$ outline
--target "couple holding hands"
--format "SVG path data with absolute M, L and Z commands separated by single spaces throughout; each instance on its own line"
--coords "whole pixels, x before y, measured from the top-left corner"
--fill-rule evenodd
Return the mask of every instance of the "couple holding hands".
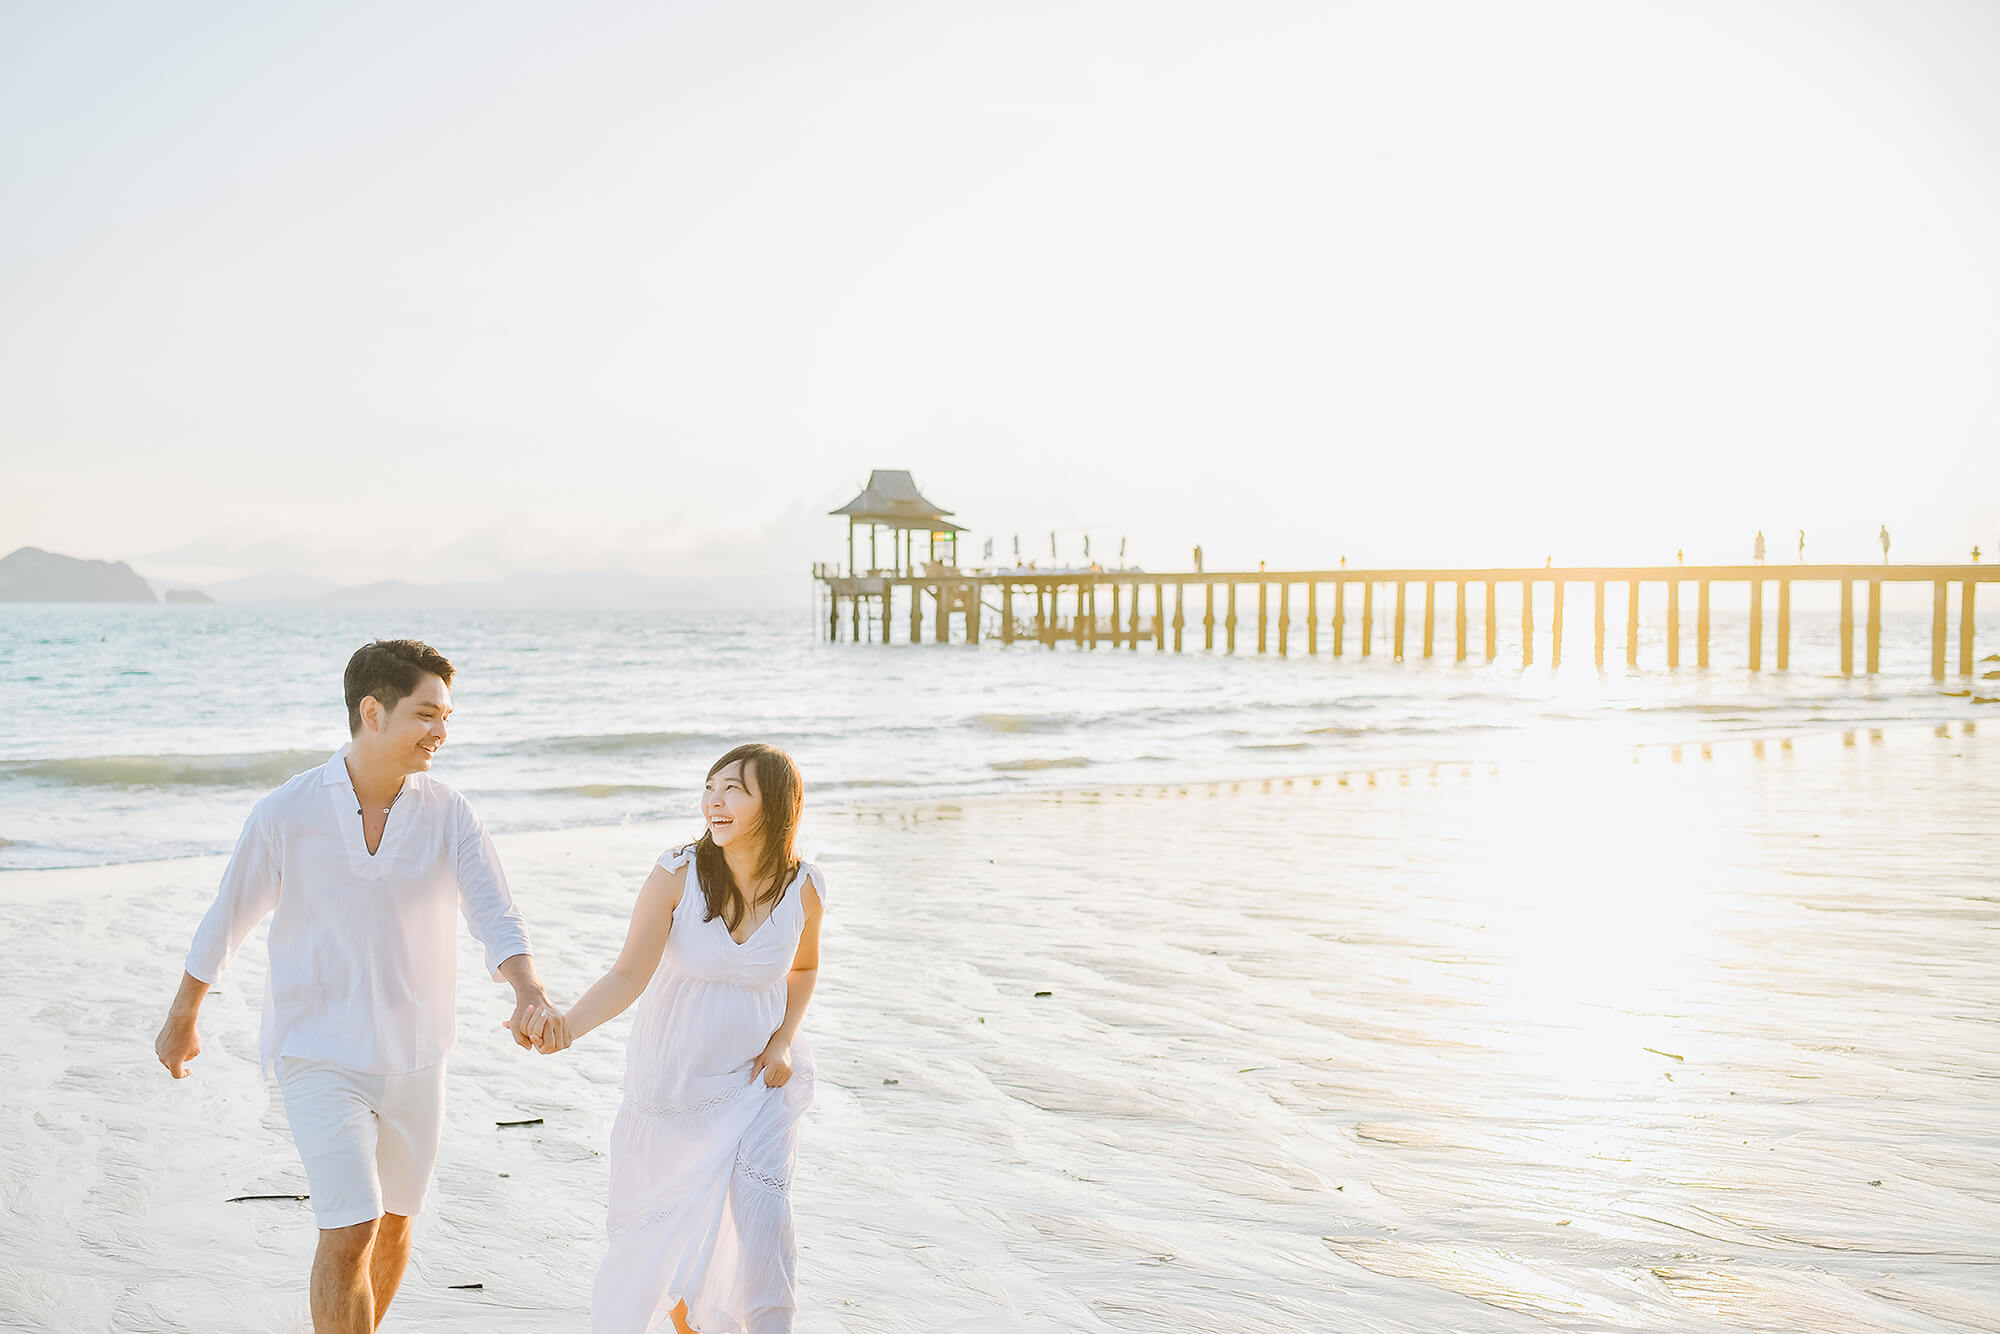
M 451 715 L 452 664 L 419 640 L 382 640 L 356 651 L 344 674 L 351 741 L 323 765 L 291 779 L 254 807 L 194 942 L 155 1053 L 177 1079 L 200 1049 L 195 1023 L 202 1000 L 253 926 L 271 916 L 261 1042 L 263 1071 L 278 1080 L 320 1231 L 310 1284 L 315 1334 L 365 1334 L 379 1325 L 408 1264 L 411 1219 L 424 1205 L 443 1127 L 444 1063 L 455 1033 L 456 923 L 462 912 L 495 978 L 512 984 L 516 1007 L 507 1024 L 518 1044 L 553 1054 L 636 1004 L 622 1102 L 611 1132 L 607 1252 L 593 1288 L 591 1328 L 599 1334 L 644 1334 L 655 1329 L 766 1334 L 792 1330 L 796 1306 L 796 1248 L 789 1191 L 799 1120 L 812 1096 L 813 1061 L 798 1032 L 816 980 L 824 878 L 793 851 L 803 789 L 791 758 L 768 745 L 737 746 L 710 768 L 702 798 L 703 836 L 664 854 L 640 888 L 618 960 L 564 1013 L 549 1003 L 492 843 L 463 796 L 427 774 Z

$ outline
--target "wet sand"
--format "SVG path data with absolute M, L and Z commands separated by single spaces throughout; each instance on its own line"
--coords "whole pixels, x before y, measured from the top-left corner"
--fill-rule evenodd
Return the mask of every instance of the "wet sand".
M 806 842 L 830 879 L 825 965 L 809 1022 L 822 1079 L 797 1172 L 804 1331 L 1169 1330 L 2000 1330 L 2000 838 L 2000 745 L 1959 727 L 1562 755 L 1514 764 L 865 808 L 810 816 Z M 276 1100 L 255 1072 L 261 930 L 206 1007 L 195 1075 L 176 1084 L 153 1062 L 151 1042 L 221 865 L 213 858 L 0 876 L 12 963 L 0 987 L 16 1036 L 0 1099 L 0 1327 L 41 1330 L 305 1330 L 311 1219 L 304 1203 L 229 1198 L 305 1191 Z M 516 1052 L 496 1026 L 508 1008 L 466 942 L 445 1148 L 411 1273 L 385 1329 L 581 1330 L 601 1238 L 608 1134 L 623 1068 L 624 1020 L 553 1059 Z M 509 835 L 500 841 L 546 980 L 567 1001 L 611 961 L 646 866 L 686 825 Z

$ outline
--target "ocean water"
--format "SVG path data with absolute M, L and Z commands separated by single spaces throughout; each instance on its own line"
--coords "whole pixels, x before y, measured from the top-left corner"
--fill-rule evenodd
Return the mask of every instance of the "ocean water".
M 457 665 L 455 720 L 435 772 L 467 793 L 495 831 L 620 824 L 690 813 L 708 763 L 733 743 L 757 738 L 787 747 L 799 760 L 816 807 L 894 798 L 1337 773 L 1419 763 L 1502 759 L 1568 747 L 1611 747 L 1980 718 L 2000 681 L 1930 677 L 1928 612 L 1887 614 L 1881 675 L 1838 677 L 1838 627 L 1830 612 L 1796 612 L 1789 672 L 1748 673 L 1744 614 L 1716 612 L 1711 669 L 1666 671 L 1662 616 L 1642 620 L 1639 669 L 1624 667 L 1622 607 L 1612 607 L 1607 670 L 1592 666 L 1589 599 L 1571 596 L 1562 669 L 1548 669 L 1547 606 L 1538 611 L 1538 664 L 1521 668 L 1518 616 L 1506 615 L 1497 663 L 1450 663 L 1450 620 L 1440 622 L 1439 658 L 1420 660 L 1421 628 L 1413 605 L 1404 663 L 1389 658 L 1385 607 L 1373 657 L 1329 655 L 1306 656 L 1304 626 L 1294 621 L 1291 656 L 1254 653 L 1254 635 L 1240 633 L 1238 654 L 1010 646 L 825 644 L 810 613 L 534 611 L 376 612 L 209 606 L 0 606 L 0 869 L 91 865 L 226 851 L 256 797 L 334 751 L 346 736 L 339 678 L 349 653 L 373 636 L 422 636 Z M 1981 656 L 2000 646 L 2000 614 L 1989 610 L 1978 629 Z M 1684 608 L 1682 659 L 1693 661 L 1691 610 Z

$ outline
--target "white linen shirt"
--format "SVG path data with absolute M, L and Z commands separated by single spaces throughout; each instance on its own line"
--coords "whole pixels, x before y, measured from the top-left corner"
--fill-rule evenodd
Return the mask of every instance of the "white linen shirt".
M 298 775 L 260 801 L 251 813 L 224 873 L 217 898 L 198 927 L 184 968 L 194 978 L 213 985 L 255 924 L 272 914 L 260 1047 L 267 1077 L 284 1055 L 334 1063 L 357 1072 L 388 1075 L 415 1072 L 440 1062 L 454 1044 L 457 959 L 455 914 L 461 910 L 494 975 L 505 959 L 530 952 L 525 927 L 513 903 L 493 844 L 463 795 L 427 774 L 411 773 L 391 807 L 376 854 L 369 855 L 343 746 L 325 765 Z

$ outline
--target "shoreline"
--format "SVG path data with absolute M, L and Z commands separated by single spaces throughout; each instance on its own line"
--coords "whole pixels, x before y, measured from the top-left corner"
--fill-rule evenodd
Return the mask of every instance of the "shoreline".
M 1513 754 L 1422 759 L 1314 770 L 1258 772 L 1183 781 L 1119 780 L 949 794 L 935 790 L 898 797 L 843 795 L 816 802 L 808 786 L 809 820 L 813 812 L 842 815 L 980 803 L 1003 803 L 1052 797 L 1082 798 L 1094 793 L 1232 788 L 1276 782 L 1342 783 L 1383 775 L 1402 775 L 1453 768 L 1533 766 L 1562 761 L 1599 763 L 1656 752 L 1701 752 L 1704 758 L 1740 747 L 1753 751 L 1776 744 L 1783 750 L 1840 736 L 1848 746 L 1864 735 L 1874 742 L 1902 735 L 1958 733 L 1977 736 L 1980 718 L 1932 722 L 1905 721 L 1876 725 L 1824 727 L 1783 726 L 1684 740 L 1567 738 L 1564 745 L 1522 749 Z M 62 866 L 0 868 L 0 888 L 16 877 L 138 866 L 169 865 L 226 859 L 226 850 L 77 863 Z M 682 819 L 698 825 L 692 816 L 663 816 L 494 830 L 495 840 L 544 835 L 664 826 Z M 883 788 L 851 787 L 847 791 L 880 793 Z M 15 846 L 22 841 L 0 837 L 0 847 Z M 246 797 L 244 815 L 255 799 Z

